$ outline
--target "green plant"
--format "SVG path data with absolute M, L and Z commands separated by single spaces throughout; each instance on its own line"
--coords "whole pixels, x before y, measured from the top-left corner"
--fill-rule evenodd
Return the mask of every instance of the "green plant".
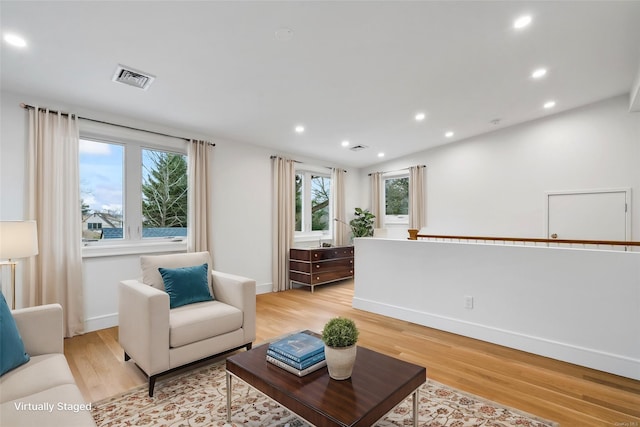
M 364 210 L 360 208 L 355 208 L 355 218 L 351 220 L 349 224 L 352 231 L 353 237 L 369 237 L 373 236 L 374 228 L 374 220 L 375 216 L 368 210 Z
M 359 333 L 354 321 L 350 319 L 342 317 L 337 317 L 331 319 L 326 323 L 322 332 L 322 339 L 327 346 L 332 347 L 348 347 L 354 345 L 357 341 Z

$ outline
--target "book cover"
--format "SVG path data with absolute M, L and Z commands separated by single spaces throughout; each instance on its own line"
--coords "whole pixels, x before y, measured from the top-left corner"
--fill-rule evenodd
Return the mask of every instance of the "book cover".
M 310 366 L 325 359 L 325 355 L 323 351 L 305 359 L 301 362 L 297 362 L 285 356 L 270 349 L 267 350 L 267 355 L 286 363 L 295 368 L 301 370 L 305 369 Z
M 291 335 L 269 344 L 269 349 L 270 349 L 297 362 L 301 362 L 304 360 L 324 351 L 324 342 L 319 338 L 304 332 L 300 332 Z
M 321 361 L 302 370 L 297 369 L 279 360 L 267 355 L 266 357 L 266 361 L 282 369 L 301 377 L 316 371 L 321 368 L 326 366 L 326 360 L 324 359 Z

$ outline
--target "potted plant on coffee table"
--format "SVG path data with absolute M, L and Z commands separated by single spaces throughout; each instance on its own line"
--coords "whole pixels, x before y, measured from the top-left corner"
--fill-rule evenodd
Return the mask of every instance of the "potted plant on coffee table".
M 352 372 L 356 357 L 357 349 L 356 343 L 358 338 L 359 332 L 353 320 L 342 317 L 337 317 L 331 319 L 326 323 L 322 332 L 322 339 L 325 344 L 325 357 L 330 377 L 336 380 L 344 380 L 351 377 Z

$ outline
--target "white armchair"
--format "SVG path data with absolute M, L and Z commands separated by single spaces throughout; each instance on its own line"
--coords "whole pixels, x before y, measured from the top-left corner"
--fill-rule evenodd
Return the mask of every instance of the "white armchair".
M 141 263 L 143 275 L 142 280 L 126 280 L 119 283 L 119 341 L 125 352 L 125 361 L 131 359 L 149 376 L 149 396 L 153 396 L 154 387 L 157 377 L 194 362 L 244 347 L 250 349 L 256 335 L 256 284 L 254 280 L 239 276 L 214 271 L 209 268 L 209 284 L 214 300 L 190 304 L 170 309 L 170 298 L 164 287 L 158 268 L 171 268 L 188 267 L 207 263 L 211 266 L 209 252 L 199 252 L 154 256 L 141 256 Z

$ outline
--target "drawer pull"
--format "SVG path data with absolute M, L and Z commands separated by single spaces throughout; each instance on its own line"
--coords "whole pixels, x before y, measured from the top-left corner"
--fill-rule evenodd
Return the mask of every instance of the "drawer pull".
M 320 268 L 320 265 L 316 265 L 316 268 Z

